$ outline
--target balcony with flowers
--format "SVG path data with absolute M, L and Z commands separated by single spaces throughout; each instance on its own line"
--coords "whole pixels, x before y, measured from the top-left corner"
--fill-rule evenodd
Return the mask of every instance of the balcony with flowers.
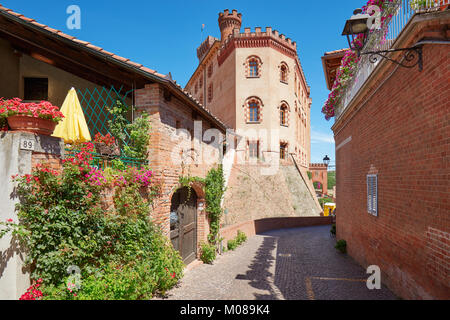
M 327 76 L 335 82 L 330 83 L 331 91 L 323 107 L 322 112 L 327 120 L 334 118 L 339 119 L 343 113 L 383 59 L 391 60 L 391 54 L 405 49 L 398 47 L 397 40 L 404 31 L 406 27 L 415 16 L 420 14 L 446 10 L 450 4 L 450 0 L 369 0 L 358 14 L 368 16 L 367 22 L 368 32 L 355 34 L 349 39 L 350 49 L 338 51 L 342 57 L 340 65 L 337 69 L 332 70 L 333 76 Z M 422 68 L 422 57 L 421 48 L 415 47 L 405 50 L 403 59 L 399 64 L 411 68 L 417 66 Z M 334 58 L 335 55 L 328 55 Z M 325 72 L 330 73 L 331 69 Z

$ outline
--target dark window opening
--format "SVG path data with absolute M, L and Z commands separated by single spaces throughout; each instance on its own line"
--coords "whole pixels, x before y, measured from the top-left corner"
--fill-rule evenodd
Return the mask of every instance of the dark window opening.
M 48 100 L 48 78 L 24 78 L 24 100 L 29 101 L 37 101 Z

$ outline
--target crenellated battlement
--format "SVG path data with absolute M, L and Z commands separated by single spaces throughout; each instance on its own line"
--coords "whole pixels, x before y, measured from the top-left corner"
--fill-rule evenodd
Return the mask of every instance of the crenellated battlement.
M 315 170 L 320 169 L 327 170 L 328 168 L 329 167 L 325 164 L 321 163 L 311 163 L 310 165 L 310 169 L 317 169 Z
M 198 47 L 197 52 L 198 59 L 201 61 L 205 55 L 208 51 L 218 39 L 214 37 L 210 36 L 208 36 L 204 42 Z
M 226 40 L 233 31 L 235 29 L 239 29 L 241 28 L 242 20 L 242 14 L 238 13 L 237 10 L 232 10 L 231 14 L 227 8 L 224 12 L 220 12 L 218 21 L 219 23 L 219 27 L 221 31 L 221 40 L 222 42 Z
M 233 9 L 231 13 L 230 14 L 229 9 L 225 9 L 224 12 L 220 12 L 219 15 L 219 19 L 230 18 L 235 18 L 242 22 L 242 14 L 237 12 L 238 11 Z
M 266 27 L 264 32 L 261 27 L 255 27 L 252 33 L 252 29 L 247 27 L 242 34 L 239 29 L 235 28 L 232 33 L 228 35 L 228 38 L 224 41 L 224 47 L 226 47 L 229 42 L 233 39 L 241 39 L 252 38 L 256 39 L 261 38 L 266 38 L 268 37 L 278 42 L 288 48 L 295 51 L 297 50 L 297 43 L 289 38 L 287 38 L 284 34 L 280 34 L 278 30 L 273 30 L 272 27 Z

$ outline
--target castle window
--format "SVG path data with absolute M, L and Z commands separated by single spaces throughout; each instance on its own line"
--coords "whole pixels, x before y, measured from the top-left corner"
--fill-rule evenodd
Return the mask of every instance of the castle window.
M 249 141 L 248 145 L 249 147 L 249 157 L 252 158 L 258 158 L 259 154 L 259 142 L 257 141 Z
M 251 56 L 246 59 L 245 67 L 246 65 L 246 77 L 249 78 L 259 78 L 261 75 L 261 69 L 262 63 L 260 58 L 256 56 Z
M 278 107 L 280 114 L 280 125 L 283 126 L 289 126 L 289 116 L 290 108 L 287 102 L 286 101 L 282 101 L 280 106 Z
M 289 70 L 287 64 L 283 62 L 280 66 L 280 81 L 287 84 L 288 82 L 288 76 Z
M 261 110 L 263 106 L 262 102 L 259 98 L 255 97 L 252 97 L 247 99 L 243 107 L 245 108 L 245 118 L 247 123 L 258 123 L 262 122 L 262 112 Z
M 252 77 L 258 77 L 258 64 L 256 60 L 254 59 L 252 59 L 249 63 L 249 72 L 250 72 L 249 76 Z
M 213 72 L 213 63 L 211 63 L 208 68 L 208 78 L 210 78 L 212 76 Z
M 208 102 L 211 102 L 213 99 L 213 84 L 210 84 L 208 88 Z
M 284 104 L 280 109 L 280 125 L 285 126 L 287 126 L 287 108 Z
M 280 159 L 285 160 L 287 159 L 288 151 L 288 147 L 287 143 L 280 143 Z
M 259 107 L 257 103 L 256 102 L 252 102 L 249 104 L 250 122 L 259 122 Z

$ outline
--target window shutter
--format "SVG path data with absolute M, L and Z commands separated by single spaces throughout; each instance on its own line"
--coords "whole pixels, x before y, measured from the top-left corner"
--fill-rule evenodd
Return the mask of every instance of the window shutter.
M 368 213 L 369 213 L 375 216 L 378 216 L 378 206 L 377 179 L 377 175 L 368 175 L 367 178 L 367 203 Z

